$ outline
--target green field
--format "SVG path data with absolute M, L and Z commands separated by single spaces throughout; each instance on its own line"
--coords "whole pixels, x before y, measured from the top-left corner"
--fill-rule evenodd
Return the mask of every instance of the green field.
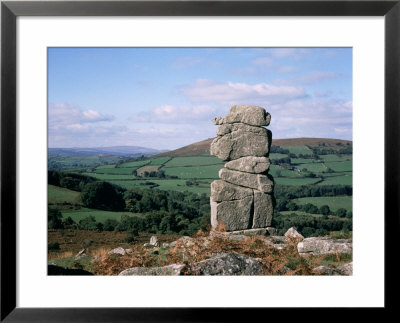
M 129 181 L 113 180 L 109 182 L 116 185 L 117 185 L 126 189 L 137 188 L 137 187 L 145 189 L 151 187 L 151 185 L 145 185 L 145 183 L 154 183 L 158 185 L 155 189 L 163 190 L 172 191 L 188 191 L 196 193 L 206 193 L 209 197 L 210 193 L 210 184 L 212 180 L 200 180 L 198 186 L 187 186 L 186 183 L 187 180 L 183 179 L 153 179 L 151 178 L 147 180 L 133 180 Z
M 183 167 L 163 168 L 165 172 L 166 175 L 173 176 L 177 176 L 182 179 L 207 178 L 217 179 L 218 177 L 218 172 L 221 168 L 221 165 L 210 165 L 208 166 L 185 167 Z
M 48 203 L 56 204 L 60 204 L 64 202 L 71 203 L 71 204 L 80 203 L 80 192 L 73 191 L 65 188 L 57 187 L 59 186 L 48 185 Z
M 352 176 L 350 175 L 345 175 L 343 176 L 335 176 L 337 177 L 332 176 L 327 178 L 324 178 L 323 182 L 317 184 L 320 185 L 352 185 Z
M 164 169 L 166 168 L 184 166 L 197 166 L 214 165 L 216 164 L 223 165 L 224 162 L 216 157 L 212 156 L 195 156 L 191 157 L 175 157 L 169 161 L 164 165 Z
M 117 156 L 105 155 L 107 156 L 99 155 L 87 156 L 83 155 L 75 156 L 53 155 L 48 155 L 48 165 L 49 169 L 55 169 L 59 168 L 66 169 L 81 167 L 92 167 L 101 165 L 106 164 L 113 164 L 122 158 Z
M 279 178 L 280 177 L 292 177 L 297 178 L 301 177 L 301 173 L 295 171 L 283 169 L 283 168 L 277 165 L 271 165 L 269 170 L 269 174 L 271 174 L 274 178 L 279 176 L 278 175 L 280 174 Z
M 321 180 L 319 179 L 321 178 L 296 178 L 278 177 L 274 177 L 275 183 L 280 185 L 295 186 L 306 185 L 313 184 Z
M 96 170 L 107 169 L 111 168 L 115 168 L 115 164 L 110 164 L 112 165 L 101 165 L 97 167 L 96 166 Z
M 270 152 L 269 157 L 271 160 L 274 159 L 279 159 L 288 157 L 289 156 L 285 154 L 275 153 L 271 153 Z
M 109 168 L 97 170 L 96 168 L 96 173 L 99 174 L 110 174 L 127 175 L 131 175 L 132 173 L 136 168 L 128 168 L 124 167 L 126 168 Z
M 82 175 L 90 176 L 96 178 L 100 180 L 108 181 L 115 180 L 129 180 L 134 178 L 134 177 L 131 173 L 130 175 L 118 174 L 107 174 L 89 173 L 82 173 Z
M 148 160 L 142 160 L 138 161 L 133 161 L 119 164 L 119 168 L 133 168 L 135 169 L 144 165 L 149 164 L 150 161 Z
M 295 199 L 292 201 L 299 205 L 303 205 L 309 203 L 310 203 L 318 207 L 320 207 L 323 205 L 328 205 L 331 210 L 335 211 L 340 208 L 343 208 L 349 211 L 353 210 L 352 209 L 352 197 L 350 196 L 338 196 L 334 197 L 310 197 Z
M 350 155 L 337 155 L 331 154 L 329 155 L 320 155 L 320 158 L 324 160 L 326 162 L 335 162 L 339 161 L 339 162 L 348 160 L 352 160 L 352 156 Z
M 296 165 L 298 164 L 311 163 L 316 161 L 312 159 L 300 158 L 291 158 L 291 164 L 296 164 Z
M 148 165 L 161 165 L 167 162 L 170 158 L 171 157 L 161 157 L 159 158 L 155 158 L 150 160 L 150 164 Z
M 132 216 L 133 215 L 140 216 L 140 214 L 128 212 L 118 212 L 98 210 L 86 208 L 82 208 L 78 210 L 70 210 L 62 211 L 62 214 L 64 218 L 70 216 L 75 222 L 79 223 L 79 221 L 89 216 L 93 216 L 95 217 L 97 222 L 105 223 L 104 222 L 105 220 L 110 219 L 115 219 L 119 221 L 120 220 L 122 215 L 128 215 Z
M 288 149 L 290 153 L 293 153 L 297 155 L 301 154 L 306 155 L 312 155 L 312 151 L 306 146 L 302 145 L 304 146 L 285 146 L 282 148 L 287 149 Z
M 210 193 L 210 184 L 213 180 L 218 179 L 218 172 L 224 165 L 223 161 L 213 156 L 202 155 L 187 157 L 163 157 L 147 158 L 143 160 L 129 161 L 119 164 L 105 164 L 106 158 L 100 162 L 100 157 L 90 159 L 85 156 L 79 158 L 86 161 L 91 160 L 98 163 L 94 172 L 86 172 L 85 168 L 75 166 L 74 170 L 83 174 L 89 176 L 112 183 L 126 189 L 136 188 L 164 190 L 169 191 L 188 191 L 196 193 L 205 193 L 208 197 Z M 276 185 L 292 186 L 315 185 L 321 186 L 326 185 L 352 185 L 352 156 L 348 154 L 344 155 L 329 154 L 331 155 L 320 155 L 320 160 L 304 158 L 291 158 L 291 165 L 287 166 L 271 165 L 269 172 L 273 177 Z M 80 204 L 79 199 L 80 193 L 49 185 L 49 203 L 57 204 L 62 210 L 62 203 Z M 318 206 L 325 204 L 329 205 L 333 210 L 345 205 L 346 209 L 351 209 L 351 197 L 334 199 L 330 196 L 326 202 L 321 198 L 307 201 Z M 78 217 L 94 212 L 104 220 L 106 216 L 120 216 L 121 212 L 111 212 L 82 209 L 80 210 L 66 210 L 62 212 L 74 213 Z M 167 178 L 160 178 L 155 177 L 147 178 L 136 177 L 132 174 L 135 169 L 138 173 L 146 171 L 150 172 L 160 170 L 164 171 Z M 282 146 L 295 154 L 311 155 L 312 151 L 306 146 Z M 286 154 L 273 153 L 269 156 L 271 160 L 290 157 Z M 316 174 L 315 178 L 304 177 L 303 169 Z M 69 158 L 71 164 L 79 162 L 77 158 Z M 332 169 L 333 173 L 325 173 L 328 167 Z M 115 162 L 121 162 L 121 157 L 115 157 Z M 307 199 L 299 199 L 298 203 L 302 203 Z M 72 208 L 71 204 L 64 208 Z M 168 178 L 174 176 L 179 178 Z
M 327 170 L 327 168 L 323 163 L 319 163 L 315 162 L 316 163 L 306 163 L 298 165 L 298 168 L 302 170 L 304 169 L 302 168 L 306 168 L 308 171 L 316 173 L 319 173 Z
M 336 172 L 351 171 L 352 171 L 352 161 L 344 161 L 340 162 L 326 162 L 325 165 L 330 168 Z

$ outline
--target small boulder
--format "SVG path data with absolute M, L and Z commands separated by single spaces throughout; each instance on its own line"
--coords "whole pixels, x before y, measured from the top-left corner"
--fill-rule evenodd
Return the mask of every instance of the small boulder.
M 284 235 L 286 239 L 292 239 L 300 241 L 301 241 L 305 238 L 293 227 L 292 227 L 287 230 L 287 231 Z
M 342 275 L 346 275 L 350 276 L 353 275 L 353 262 L 346 264 L 339 267 L 337 267 L 337 271 L 339 271 Z
M 125 249 L 121 247 L 117 247 L 119 248 L 116 248 L 108 252 L 109 255 L 115 254 L 119 255 L 124 256 L 126 253 Z
M 157 236 L 151 236 L 150 241 L 150 245 L 151 245 L 155 247 L 159 247 L 160 245 L 160 244 L 159 240 Z

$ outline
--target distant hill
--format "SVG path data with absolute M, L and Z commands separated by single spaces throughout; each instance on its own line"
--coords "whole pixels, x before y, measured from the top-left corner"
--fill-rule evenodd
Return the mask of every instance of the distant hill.
M 305 145 L 312 146 L 332 147 L 340 148 L 340 145 L 345 145 L 349 144 L 352 145 L 352 141 L 346 140 L 335 139 L 327 138 L 291 138 L 289 139 L 273 139 L 272 145 L 277 146 L 301 146 Z M 158 157 L 162 157 L 166 156 L 175 157 L 196 156 L 201 155 L 208 155 L 210 150 L 210 145 L 214 138 L 211 138 L 174 150 L 166 152 L 156 155 Z
M 330 147 L 337 146 L 341 144 L 343 145 L 352 144 L 352 141 L 346 140 L 337 139 L 325 138 L 292 138 L 288 139 L 273 139 L 272 141 L 272 145 L 279 146 L 299 146 L 303 145 L 314 146 L 325 146 Z
M 144 155 L 145 156 L 151 156 L 165 151 L 158 150 L 150 148 L 137 146 L 114 146 L 112 147 L 107 147 L 85 148 L 49 148 L 48 151 L 49 155 L 74 156 L 81 156 L 104 155 L 108 155 L 121 156 L 132 157 Z

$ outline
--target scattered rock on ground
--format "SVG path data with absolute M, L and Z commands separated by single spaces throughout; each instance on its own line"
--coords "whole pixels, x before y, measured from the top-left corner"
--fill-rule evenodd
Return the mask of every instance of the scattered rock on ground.
M 86 252 L 86 249 L 82 249 L 82 250 L 78 252 L 74 259 L 74 260 L 79 261 L 77 260 L 82 260 L 86 258 L 88 258 L 88 257 L 85 252 Z
M 159 240 L 157 236 L 151 236 L 150 240 L 150 244 L 156 247 L 160 246 Z
M 350 262 L 350 263 L 343 265 L 339 267 L 337 267 L 337 270 L 343 275 L 353 275 L 353 262 Z
M 191 274 L 198 275 L 264 275 L 264 271 L 262 267 L 262 262 L 258 259 L 239 254 L 233 253 L 221 253 L 216 255 L 211 258 L 198 262 L 191 264 L 190 269 Z
M 287 230 L 287 232 L 283 235 L 288 239 L 293 239 L 301 241 L 305 238 L 293 227 L 292 227 Z
M 309 254 L 316 255 L 322 255 L 340 253 L 348 253 L 348 254 L 352 253 L 352 243 L 350 239 L 334 239 L 327 237 L 309 237 L 298 243 L 297 248 L 300 255 L 305 255 Z
M 112 250 L 111 249 L 108 253 L 109 255 L 116 254 L 124 256 L 126 253 L 125 249 L 121 247 L 117 247 L 119 248 L 116 248 Z
M 176 276 L 181 275 L 183 274 L 183 270 L 186 266 L 183 264 L 173 264 L 168 266 L 160 267 L 135 267 L 127 269 L 123 271 L 118 275 L 123 276 L 146 275 L 151 276 Z

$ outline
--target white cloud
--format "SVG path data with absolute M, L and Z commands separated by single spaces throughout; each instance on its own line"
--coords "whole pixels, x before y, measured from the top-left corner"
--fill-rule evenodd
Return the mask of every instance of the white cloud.
M 290 101 L 284 104 L 271 105 L 268 110 L 271 114 L 272 118 L 270 127 L 273 132 L 274 138 L 305 137 L 319 137 L 334 138 L 351 139 L 352 127 L 352 102 L 329 98 L 311 98 L 304 100 L 296 100 Z
M 198 79 L 198 80 L 179 89 L 179 91 L 187 97 L 190 101 L 199 102 L 211 102 L 219 104 L 236 104 L 240 103 L 251 104 L 257 104 L 264 105 L 282 102 L 306 96 L 304 88 L 291 86 L 278 86 L 265 83 L 251 84 L 230 82 L 224 83 L 220 83 L 205 79 Z
M 48 114 L 49 128 L 54 128 L 67 127 L 78 128 L 79 126 L 73 126 L 79 124 L 81 125 L 89 123 L 94 123 L 104 121 L 109 121 L 113 120 L 113 117 L 109 115 L 104 115 L 97 111 L 90 109 L 86 111 L 82 111 L 82 109 L 78 107 L 67 104 L 57 103 L 55 104 L 49 104 L 48 110 Z
M 191 123 L 196 122 L 209 121 L 216 116 L 217 109 L 213 107 L 205 105 L 187 106 L 163 105 L 155 108 L 148 114 L 141 114 L 135 115 L 130 118 L 131 121 L 141 123 L 145 122 L 150 123 Z

